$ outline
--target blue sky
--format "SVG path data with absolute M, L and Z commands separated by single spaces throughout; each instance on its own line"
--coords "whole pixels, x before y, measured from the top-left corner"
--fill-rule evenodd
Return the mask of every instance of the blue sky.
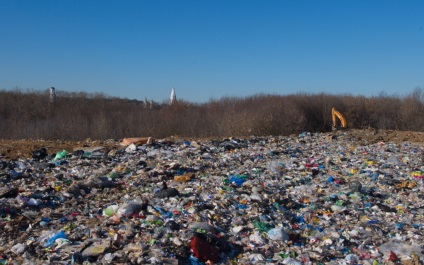
M 101 92 L 107 95 L 133 99 L 152 99 L 159 102 L 168 99 L 173 86 L 178 97 L 193 102 L 202 102 L 227 96 L 243 97 L 262 93 L 269 94 L 320 93 L 374 96 L 381 93 L 402 95 L 424 86 L 424 1 L 359 0 L 295 0 L 291 1 L 207 0 L 188 1 L 184 0 L 119 1 L 99 0 L 0 0 L 0 89 L 12 89 L 16 88 L 43 90 L 53 85 L 58 90 L 70 91 Z

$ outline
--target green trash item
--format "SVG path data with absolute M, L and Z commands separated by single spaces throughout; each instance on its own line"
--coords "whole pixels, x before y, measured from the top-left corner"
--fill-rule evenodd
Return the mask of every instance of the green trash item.
M 110 216 L 112 216 L 114 212 L 112 209 L 108 208 L 107 207 L 104 211 L 105 215 Z
M 151 223 L 148 221 L 144 219 L 140 222 L 144 225 L 147 226 L 151 226 Z
M 65 158 L 67 153 L 67 152 L 66 150 L 62 150 L 62 151 L 57 152 L 55 158 L 52 160 L 54 161 Z
M 153 220 L 153 224 L 157 225 L 158 226 L 162 226 L 163 224 L 163 222 L 159 220 L 155 220 L 154 222 Z
M 344 201 L 340 200 L 339 199 L 336 203 L 336 205 L 341 206 L 344 204 Z
M 267 232 L 274 227 L 270 225 L 263 222 L 255 221 L 253 224 L 253 226 L 261 232 Z
M 109 217 L 113 215 L 114 215 L 118 208 L 118 206 L 116 205 L 113 205 L 109 206 L 103 210 L 103 214 Z
M 62 183 L 65 184 L 69 185 L 72 184 L 72 180 L 63 180 Z
M 230 192 L 234 190 L 230 187 L 228 186 L 227 186 L 221 186 L 222 189 Z
M 108 178 L 115 179 L 113 178 L 118 178 L 120 175 L 116 172 L 112 172 L 108 174 Z

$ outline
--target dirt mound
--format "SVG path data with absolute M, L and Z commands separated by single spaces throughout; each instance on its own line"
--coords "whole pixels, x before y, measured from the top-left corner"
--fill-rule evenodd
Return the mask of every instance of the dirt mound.
M 355 139 L 360 143 L 365 145 L 380 142 L 390 142 L 399 143 L 406 142 L 413 143 L 421 145 L 424 145 L 424 132 L 403 131 L 387 130 L 349 130 L 345 132 Z

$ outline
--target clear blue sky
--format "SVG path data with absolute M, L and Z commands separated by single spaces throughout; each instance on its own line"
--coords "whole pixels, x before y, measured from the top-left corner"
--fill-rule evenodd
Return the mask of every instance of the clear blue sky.
M 175 86 L 177 97 L 193 102 L 202 102 L 227 96 L 247 96 L 261 93 L 270 94 L 316 93 L 345 94 L 372 96 L 382 93 L 403 95 L 419 87 L 424 88 L 424 1 L 358 0 L 294 0 L 290 1 L 208 0 L 153 0 L 149 1 L 69 0 L 0 0 L 0 89 L 26 88 L 43 90 L 53 85 L 57 90 L 95 92 L 132 99 L 151 99 L 160 102 L 169 98 L 171 88 Z

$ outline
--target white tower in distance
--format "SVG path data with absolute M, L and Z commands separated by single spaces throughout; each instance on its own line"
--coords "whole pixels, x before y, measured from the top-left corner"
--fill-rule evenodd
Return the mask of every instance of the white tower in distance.
M 49 89 L 50 93 L 49 98 L 50 103 L 54 103 L 55 101 L 56 96 L 55 92 L 55 88 L 54 87 L 50 87 Z
M 170 98 L 169 105 L 171 105 L 175 103 L 176 101 L 176 96 L 174 87 L 172 87 Z

